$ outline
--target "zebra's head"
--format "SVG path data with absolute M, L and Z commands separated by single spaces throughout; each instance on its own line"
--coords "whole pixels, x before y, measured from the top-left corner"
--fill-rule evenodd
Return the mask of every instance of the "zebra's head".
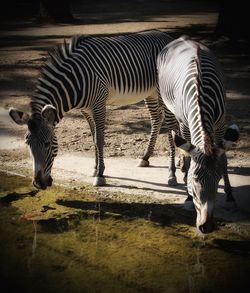
M 29 148 L 31 156 L 33 160 L 33 185 L 40 189 L 45 189 L 49 186 L 51 186 L 53 180 L 51 176 L 51 171 L 54 159 L 57 154 L 58 146 L 56 136 L 54 130 L 55 126 L 56 114 L 56 109 L 51 105 L 47 105 L 42 109 L 41 114 L 35 114 L 31 115 L 12 108 L 9 111 L 10 116 L 17 124 L 22 125 L 26 124 L 28 129 L 25 135 L 25 141 Z
M 214 146 L 213 155 L 207 155 L 197 147 L 188 142 L 181 137 L 175 135 L 174 138 L 176 146 L 182 149 L 190 155 L 191 159 L 190 165 L 188 173 L 187 184 L 188 193 L 192 195 L 195 208 L 197 213 L 196 224 L 198 230 L 203 233 L 210 233 L 213 229 L 213 216 L 215 197 L 217 193 L 219 182 L 225 172 L 227 164 L 225 152 L 230 148 L 233 143 L 239 139 L 239 131 L 237 125 L 232 125 L 227 129 L 222 143 L 218 146 Z

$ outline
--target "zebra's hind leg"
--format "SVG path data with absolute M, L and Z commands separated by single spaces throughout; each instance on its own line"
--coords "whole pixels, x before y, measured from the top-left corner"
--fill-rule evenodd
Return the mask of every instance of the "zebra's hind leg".
M 168 131 L 168 137 L 170 148 L 170 162 L 169 167 L 168 184 L 170 186 L 175 186 L 177 185 L 177 181 L 175 173 L 176 172 L 175 161 L 175 145 L 173 139 L 173 135 L 172 137 L 171 131 Z
M 149 97 L 144 100 L 146 106 L 149 111 L 151 123 L 151 130 L 150 139 L 147 147 L 141 160 L 137 166 L 140 167 L 148 167 L 149 165 L 149 158 L 152 156 L 154 149 L 156 141 L 158 135 L 163 121 L 163 117 L 162 108 L 159 103 L 159 98 L 157 97 Z
M 97 164 L 98 160 L 97 153 L 97 149 L 95 141 L 95 122 L 93 118 L 93 117 L 94 116 L 89 113 L 83 110 L 81 111 L 83 115 L 86 119 L 90 127 L 91 132 L 94 145 L 95 145 L 95 162 L 94 169 L 92 175 L 94 177 L 96 177 L 97 173 Z

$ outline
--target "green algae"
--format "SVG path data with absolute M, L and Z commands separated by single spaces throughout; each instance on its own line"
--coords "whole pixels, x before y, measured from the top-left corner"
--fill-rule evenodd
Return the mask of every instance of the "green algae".
M 28 179 L 1 173 L 0 203 L 0 255 L 1 259 L 0 272 L 1 277 L 0 288 L 21 292 L 237 292 L 249 285 L 250 261 L 250 252 L 249 241 L 230 229 L 220 229 L 203 239 L 198 236 L 193 226 L 193 216 L 174 206 L 155 203 L 134 202 L 130 203 L 113 201 L 107 196 L 87 187 L 80 190 L 72 190 L 56 186 L 44 191 L 35 192 Z

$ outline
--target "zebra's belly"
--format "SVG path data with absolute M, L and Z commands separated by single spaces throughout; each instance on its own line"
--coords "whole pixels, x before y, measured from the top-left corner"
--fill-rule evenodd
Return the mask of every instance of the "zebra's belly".
M 122 106 L 127 105 L 133 104 L 137 103 L 150 96 L 157 96 L 156 88 L 151 88 L 151 89 L 147 91 L 137 92 L 131 92 L 133 91 L 127 92 L 121 92 L 114 90 L 110 91 L 110 93 L 107 100 L 107 104 L 110 105 Z

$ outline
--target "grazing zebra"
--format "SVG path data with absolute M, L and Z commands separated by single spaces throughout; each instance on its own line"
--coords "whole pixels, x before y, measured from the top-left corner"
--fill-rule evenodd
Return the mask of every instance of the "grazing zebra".
M 173 120 L 175 117 L 179 123 L 181 136 L 175 135 L 174 138 L 175 144 L 189 154 L 191 158 L 187 180 L 188 199 L 192 198 L 196 209 L 197 215 L 196 223 L 198 228 L 203 234 L 212 231 L 212 221 L 215 196 L 217 192 L 219 181 L 223 175 L 226 186 L 225 191 L 231 187 L 227 175 L 227 161 L 225 152 L 239 136 L 238 126 L 234 125 L 225 130 L 225 92 L 223 84 L 223 78 L 221 69 L 213 53 L 205 46 L 188 38 L 187 36 L 183 36 L 169 43 L 160 53 L 157 60 L 157 65 L 159 84 L 159 92 L 167 108 L 171 111 Z M 171 121 L 171 117 L 167 118 Z
M 41 73 L 35 93 L 31 101 L 31 115 L 22 112 L 11 108 L 9 114 L 17 124 L 27 124 L 26 142 L 30 148 L 34 164 L 34 176 L 33 183 L 36 187 L 44 189 L 52 184 L 51 171 L 54 159 L 57 153 L 58 146 L 54 130 L 56 124 L 63 118 L 65 113 L 74 108 L 80 109 L 89 123 L 95 146 L 95 153 L 94 186 L 106 185 L 103 173 L 105 168 L 103 154 L 106 105 L 126 105 L 136 103 L 144 99 L 149 110 L 151 121 L 151 137 L 143 158 L 141 165 L 146 165 L 154 147 L 157 135 L 160 129 L 162 120 L 162 106 L 159 100 L 156 85 L 157 78 L 156 67 L 156 58 L 161 49 L 173 39 L 168 34 L 155 30 L 125 35 L 106 37 L 77 36 L 72 38 L 69 45 L 65 43 L 51 54 L 49 59 L 43 67 Z

